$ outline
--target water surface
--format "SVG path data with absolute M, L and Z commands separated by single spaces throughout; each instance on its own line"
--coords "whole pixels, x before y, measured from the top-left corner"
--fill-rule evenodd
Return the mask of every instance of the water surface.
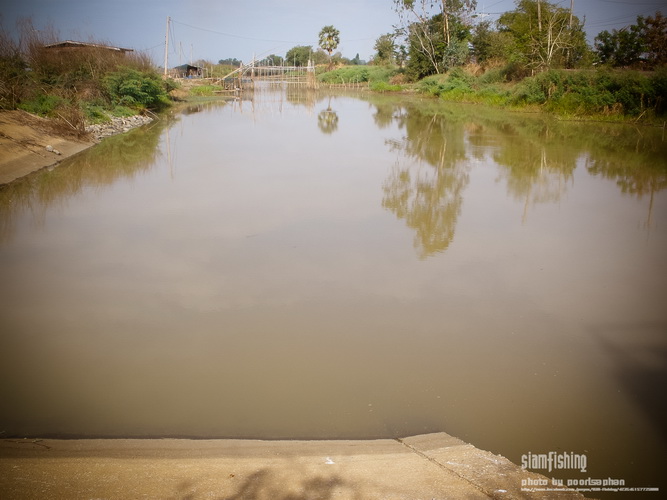
M 39 172 L 0 189 L 0 343 L 0 428 L 6 435 L 247 437 L 260 438 L 380 438 L 444 431 L 520 462 L 521 454 L 570 451 L 588 454 L 589 471 L 561 477 L 622 477 L 631 486 L 655 486 L 666 459 L 667 307 L 667 146 L 661 130 L 616 125 L 560 123 L 541 117 L 442 104 L 430 99 L 261 92 L 251 101 L 193 105 L 127 135 L 114 137 L 51 170 Z

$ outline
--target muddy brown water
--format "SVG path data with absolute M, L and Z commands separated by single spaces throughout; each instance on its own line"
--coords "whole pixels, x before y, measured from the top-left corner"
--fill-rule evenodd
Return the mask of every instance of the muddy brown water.
M 588 470 L 535 470 L 560 478 L 618 478 L 633 487 L 658 486 L 666 459 L 667 315 L 667 148 L 663 130 L 602 123 L 562 123 L 540 116 L 493 111 L 404 96 L 354 96 L 265 91 L 250 100 L 194 104 L 171 113 L 153 125 L 110 139 L 50 170 L 41 171 L 0 189 L 0 390 L 0 430 L 3 436 L 338 438 L 397 437 L 442 430 L 520 463 L 522 455 L 554 452 L 586 454 Z

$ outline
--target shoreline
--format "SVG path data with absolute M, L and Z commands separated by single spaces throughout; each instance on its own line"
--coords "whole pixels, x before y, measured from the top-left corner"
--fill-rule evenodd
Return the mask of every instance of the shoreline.
M 64 160 L 94 146 L 107 137 L 127 132 L 135 128 L 151 123 L 155 119 L 142 115 L 136 115 L 129 117 L 113 117 L 110 122 L 86 127 L 87 137 L 79 138 L 64 134 L 56 129 L 52 121 L 20 110 L 0 111 L 0 185 L 5 185 L 39 170 L 54 167 Z

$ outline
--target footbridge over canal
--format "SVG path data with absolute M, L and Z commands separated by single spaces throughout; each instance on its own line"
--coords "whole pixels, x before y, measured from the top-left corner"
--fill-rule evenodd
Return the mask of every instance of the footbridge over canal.
M 257 81 L 266 81 L 278 84 L 300 85 L 310 88 L 317 88 L 318 86 L 315 74 L 315 65 L 309 60 L 307 66 L 297 66 L 259 65 L 257 61 L 253 60 L 252 62 L 241 66 L 227 75 L 214 82 L 221 85 L 227 90 L 240 90 L 248 88 L 252 88 Z

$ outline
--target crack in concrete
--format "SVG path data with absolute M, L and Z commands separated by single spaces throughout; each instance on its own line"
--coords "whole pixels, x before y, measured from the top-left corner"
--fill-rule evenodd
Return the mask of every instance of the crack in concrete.
M 447 467 L 443 464 L 411 445 L 405 442 L 400 438 L 395 438 L 399 443 L 406 447 L 414 453 L 423 458 L 433 463 L 437 466 L 446 471 L 465 481 L 485 495 L 490 498 L 496 498 L 477 484 L 471 481 L 466 477 L 460 474 L 454 470 Z

